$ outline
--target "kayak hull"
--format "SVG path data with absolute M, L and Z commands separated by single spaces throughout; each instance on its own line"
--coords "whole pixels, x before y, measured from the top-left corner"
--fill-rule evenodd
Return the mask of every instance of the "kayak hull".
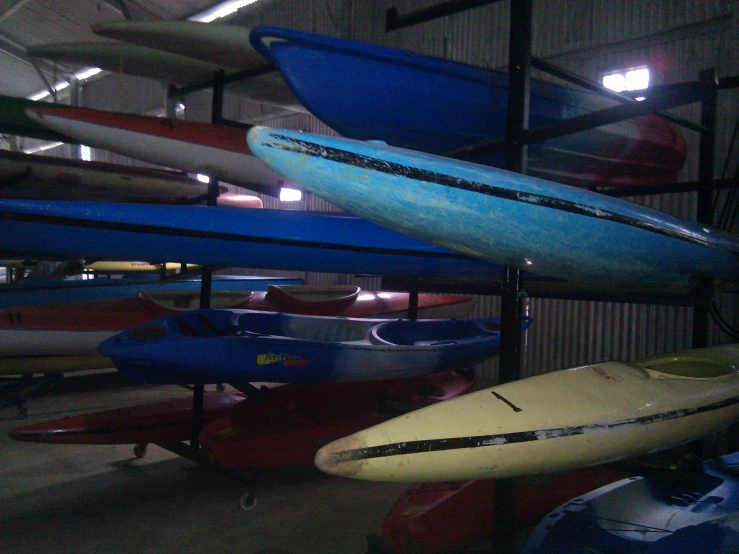
M 711 433 L 739 419 L 739 345 L 728 345 L 659 356 L 631 364 L 612 362 L 552 372 L 476 392 L 466 397 L 400 417 L 327 445 L 317 454 L 316 465 L 329 473 L 362 479 L 388 481 L 441 481 L 465 479 L 490 479 L 568 470 L 646 454 L 685 443 Z
M 499 346 L 500 336 L 498 318 L 451 320 L 396 320 L 339 318 L 241 310 L 200 310 L 161 318 L 110 338 L 100 344 L 99 353 L 111 358 L 120 372 L 135 380 L 152 383 L 234 383 L 254 381 L 300 383 L 354 382 L 406 378 L 471 367 L 496 354 Z M 528 317 L 523 324 L 525 329 L 532 322 Z
M 590 191 L 467 162 L 365 142 L 255 126 L 248 134 L 252 151 L 275 169 L 314 193 L 359 216 L 415 238 L 484 259 L 544 275 L 588 285 L 595 289 L 690 291 L 709 277 L 724 288 L 739 287 L 739 239 L 720 231 L 678 219 L 652 209 Z

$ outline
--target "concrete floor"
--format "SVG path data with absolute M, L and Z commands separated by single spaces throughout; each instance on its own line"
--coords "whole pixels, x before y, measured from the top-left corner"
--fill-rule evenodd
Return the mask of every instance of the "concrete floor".
M 20 420 L 14 408 L 0 409 L 0 553 L 85 553 L 89 552 L 184 553 L 359 553 L 367 551 L 367 534 L 380 533 L 382 520 L 406 485 L 373 483 L 328 477 L 313 468 L 262 473 L 259 483 L 257 508 L 247 513 L 237 506 L 244 485 L 225 476 L 196 465 L 156 446 L 150 446 L 145 459 L 134 458 L 131 445 L 98 446 L 33 444 L 10 440 L 6 433 L 14 428 L 64 416 L 189 395 L 188 391 L 176 387 L 127 386 L 49 394 L 29 400 L 30 419 Z

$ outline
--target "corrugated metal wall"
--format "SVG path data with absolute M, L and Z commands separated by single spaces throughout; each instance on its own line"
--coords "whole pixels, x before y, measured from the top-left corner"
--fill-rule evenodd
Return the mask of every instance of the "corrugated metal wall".
M 646 64 L 651 68 L 653 85 L 697 80 L 699 70 L 715 67 L 722 77 L 739 74 L 736 52 L 737 2 L 730 0 L 634 0 L 565 0 L 561 2 L 538 0 L 534 3 L 534 53 L 595 81 L 604 71 Z M 502 2 L 392 33 L 384 32 L 386 9 L 395 5 L 401 14 L 438 3 L 438 0 L 271 0 L 242 11 L 234 23 L 252 27 L 263 23 L 387 45 L 491 68 L 504 68 L 507 58 L 509 1 Z M 536 319 L 525 340 L 524 372 L 528 375 L 571 366 L 610 359 L 633 360 L 640 357 L 689 347 L 692 328 L 692 308 L 542 299 L 530 299 L 526 310 Z M 86 87 L 86 105 L 105 109 L 142 112 L 162 105 L 163 87 L 131 78 L 112 77 Z M 308 114 L 289 114 L 227 95 L 224 110 L 225 117 L 326 134 L 333 132 Z M 717 148 L 717 172 L 724 166 L 730 137 L 737 119 L 738 91 L 721 92 Z M 696 194 L 673 194 L 632 200 L 687 219 L 695 219 Z M 378 288 L 380 279 L 295 272 L 310 283 L 355 283 L 367 288 Z M 208 122 L 210 115 L 210 94 L 205 92 L 188 96 L 186 118 Z M 303 201 L 290 205 L 263 196 L 266 208 L 331 210 L 335 207 L 308 194 Z M 680 180 L 697 180 L 697 136 L 692 131 L 684 131 L 689 147 L 689 157 Z M 737 325 L 737 295 L 721 295 L 716 301 L 729 321 Z M 499 297 L 479 297 L 474 315 L 498 314 Z M 675 113 L 698 120 L 698 106 L 681 107 Z M 483 378 L 495 379 L 496 363 L 492 361 L 481 368 Z M 713 326 L 710 339 L 713 344 L 730 341 Z

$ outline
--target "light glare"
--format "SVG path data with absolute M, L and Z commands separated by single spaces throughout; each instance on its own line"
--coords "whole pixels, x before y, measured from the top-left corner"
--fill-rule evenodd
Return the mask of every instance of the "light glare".
M 258 0 L 230 0 L 187 19 L 207 23 L 227 16 L 239 10 L 240 9 L 257 1 Z
M 296 201 L 300 201 L 302 198 L 302 192 L 298 190 L 294 189 L 286 188 L 281 188 L 280 195 L 280 201 L 289 202 Z

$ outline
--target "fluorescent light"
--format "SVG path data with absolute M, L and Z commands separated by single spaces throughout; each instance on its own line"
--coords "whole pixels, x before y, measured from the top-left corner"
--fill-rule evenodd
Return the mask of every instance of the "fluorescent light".
M 65 143 L 59 142 L 51 142 L 53 143 L 48 143 L 44 145 L 24 150 L 24 154 L 31 154 L 47 150 L 58 147 L 63 145 Z
M 102 69 L 98 68 L 87 68 L 82 70 L 75 74 L 75 77 L 79 80 L 85 80 L 89 78 L 102 72 Z
M 46 90 L 41 91 L 27 98 L 34 101 L 42 100 L 41 99 L 51 94 Z M 69 83 L 64 81 L 60 81 L 53 87 L 55 92 L 65 89 L 69 87 Z
M 197 180 L 204 183 L 208 183 L 210 182 L 210 178 L 207 176 L 203 174 L 199 174 L 199 172 L 196 176 Z
M 302 198 L 302 192 L 298 190 L 289 188 L 282 187 L 280 193 L 280 201 L 288 202 L 295 201 L 300 201 Z
M 258 0 L 228 0 L 209 9 L 199 13 L 187 19 L 190 20 L 208 23 L 227 16 L 246 6 L 256 2 Z
M 80 150 L 80 155 L 82 160 L 87 161 L 91 161 L 92 159 L 91 152 L 91 148 L 90 147 L 85 145 L 81 145 Z

